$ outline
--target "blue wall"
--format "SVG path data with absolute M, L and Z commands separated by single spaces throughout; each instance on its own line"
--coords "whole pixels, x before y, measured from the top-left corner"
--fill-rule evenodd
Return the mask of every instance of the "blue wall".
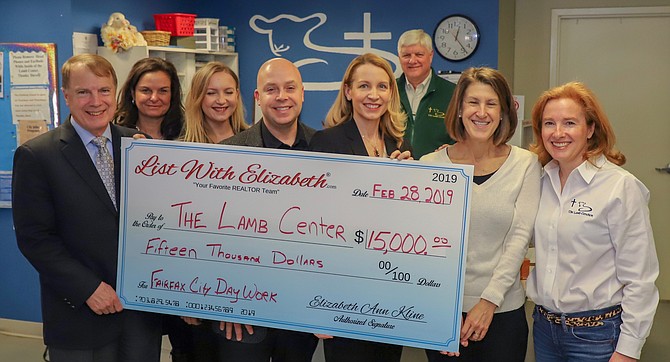
M 41 0 L 28 7 L 25 2 L 17 1 L 3 3 L 0 15 L 0 42 L 22 42 L 57 43 L 57 58 L 59 65 L 72 54 L 71 27 L 72 18 L 69 0 Z M 11 209 L 0 209 L 0 290 L 3 296 L 0 300 L 0 318 L 7 318 L 34 321 L 41 321 L 38 277 L 31 265 L 25 260 L 18 250 L 12 226 Z M 11 110 L 7 96 L 0 100 L 0 170 L 10 170 L 15 144 L 15 129 L 11 122 Z M 3 80 L 5 84 L 4 89 L 7 95 L 9 81 L 7 72 Z
M 196 13 L 200 17 L 220 18 L 220 24 L 236 27 L 237 48 L 243 99 L 251 120 L 252 101 L 257 69 L 265 60 L 277 56 L 270 50 L 268 35 L 255 32 L 248 22 L 256 14 L 269 20 L 282 14 L 303 18 L 323 13 L 324 23 L 312 31 L 310 39 L 313 45 L 306 46 L 302 40 L 305 32 L 319 23 L 319 19 L 313 18 L 300 23 L 285 19 L 269 24 L 256 23 L 267 29 L 273 28 L 273 39 L 276 44 L 291 47 L 279 55 L 293 61 L 315 58 L 321 61 L 300 67 L 305 82 L 317 87 L 324 87 L 324 83 L 340 81 L 346 67 L 356 54 L 345 54 L 332 48 L 356 48 L 352 52 L 363 52 L 363 40 L 344 40 L 344 33 L 361 33 L 364 29 L 364 13 L 369 13 L 370 34 L 390 33 L 390 39 L 370 41 L 374 51 L 395 55 L 398 37 L 407 29 L 420 28 L 431 34 L 439 21 L 449 14 L 464 14 L 476 21 L 482 34 L 479 48 L 475 55 L 463 62 L 448 62 L 436 54 L 433 61 L 434 69 L 460 71 L 470 66 L 478 65 L 497 66 L 498 42 L 498 0 L 423 0 L 420 6 L 408 6 L 406 1 L 388 0 L 379 5 L 375 2 L 292 1 L 282 2 L 263 0 L 243 3 L 230 1 L 167 0 L 156 2 L 142 2 L 134 0 L 101 1 L 81 0 L 32 0 L 28 3 L 16 1 L 4 5 L 0 16 L 0 42 L 26 42 L 57 43 L 58 70 L 72 53 L 71 32 L 99 33 L 100 26 L 112 12 L 121 11 L 141 30 L 153 28 L 153 13 L 181 12 Z M 38 276 L 18 251 L 12 226 L 11 209 L 0 209 L 0 289 L 5 297 L 0 299 L 0 318 L 40 321 Z M 336 95 L 336 91 L 307 91 L 302 119 L 317 129 Z M 8 104 L 0 103 L 0 146 L 14 130 L 6 118 Z M 0 169 L 9 171 L 14 147 L 0 147 Z M 64 118 L 69 112 L 60 96 L 60 114 Z
M 21 42 L 56 43 L 57 67 L 59 75 L 62 64 L 72 55 L 72 32 L 85 32 L 99 34 L 100 27 L 112 12 L 119 11 L 134 15 L 128 18 L 141 29 L 153 27 L 152 13 L 171 12 L 193 12 L 194 1 L 162 1 L 158 4 L 146 5 L 133 1 L 103 2 L 79 0 L 31 0 L 29 5 L 21 1 L 13 1 L 2 5 L 3 10 L 0 14 L 0 42 Z M 5 318 L 32 321 L 41 321 L 38 276 L 34 269 L 23 257 L 18 250 L 12 224 L 11 209 L 0 209 L 0 290 L 4 296 L 0 301 L 0 318 Z M 16 144 L 14 127 L 11 123 L 11 107 L 9 98 L 0 99 L 0 170 L 11 170 L 12 159 Z M 68 109 L 61 94 L 59 101 L 61 120 L 68 115 Z M 7 96 L 9 80 L 8 73 L 5 73 L 5 91 Z M 58 78 L 60 89 L 60 74 Z
M 13 42 L 56 43 L 57 60 L 67 59 L 72 53 L 71 29 L 70 25 L 71 21 L 70 2 L 66 0 L 40 0 L 39 6 L 29 7 L 19 1 L 1 5 L 3 10 L 0 14 L 0 24 L 4 24 L 0 29 L 0 43 Z M 11 161 L 16 144 L 15 135 L 15 129 L 11 122 L 11 105 L 8 97 L 9 91 L 8 56 L 5 53 L 5 76 L 3 80 L 4 84 L 5 98 L 0 99 L 0 170 L 11 170 Z M 25 16 L 17 16 L 17 14 L 25 14 Z M 26 21 L 27 17 L 31 21 Z
M 431 34 L 439 21 L 449 14 L 464 14 L 476 21 L 482 35 L 480 45 L 475 55 L 463 62 L 448 62 L 436 54 L 433 63 L 436 70 L 460 71 L 470 66 L 477 65 L 497 66 L 498 40 L 498 0 L 472 0 L 467 2 L 456 0 L 429 0 L 421 2 L 425 5 L 408 7 L 406 2 L 397 0 L 387 0 L 382 7 L 361 2 L 341 3 L 325 0 L 306 2 L 283 2 L 260 0 L 231 7 L 228 2 L 178 1 L 165 1 L 148 4 L 124 0 L 100 3 L 88 0 L 72 0 L 72 30 L 99 34 L 100 25 L 112 11 L 122 11 L 138 29 L 153 29 L 153 13 L 176 12 L 196 13 L 200 17 L 220 18 L 220 25 L 235 26 L 243 101 L 247 109 L 248 121 L 252 118 L 253 100 L 257 70 L 263 62 L 277 55 L 270 50 L 268 35 L 256 33 L 250 26 L 249 21 L 255 14 L 270 19 L 282 14 L 303 18 L 319 13 L 324 14 L 326 18 L 325 22 L 313 31 L 310 38 L 314 45 L 330 49 L 338 47 L 358 48 L 358 52 L 363 52 L 363 40 L 344 40 L 344 32 L 359 33 L 363 31 L 365 13 L 370 13 L 370 33 L 390 33 L 390 40 L 373 40 L 370 45 L 374 49 L 396 55 L 398 38 L 406 29 L 421 28 Z M 331 53 L 310 49 L 304 45 L 302 39 L 306 31 L 318 24 L 317 18 L 300 23 L 283 19 L 265 27 L 273 30 L 273 38 L 277 45 L 285 44 L 291 48 L 279 55 L 295 62 L 306 58 L 318 58 L 327 62 L 300 67 L 305 82 L 339 82 L 348 64 L 356 55 Z M 307 91 L 302 120 L 316 128 L 321 128 L 320 124 L 336 95 L 336 91 Z M 486 13 L 480 9 L 491 9 Z
M 359 40 L 344 40 L 344 32 L 361 33 L 364 28 L 364 13 L 370 13 L 370 33 L 390 33 L 392 39 L 371 41 L 372 48 L 397 55 L 397 41 L 402 32 L 415 28 L 421 28 L 432 35 L 436 24 L 447 15 L 456 13 L 465 14 L 477 22 L 482 35 L 479 50 L 466 61 L 457 63 L 446 61 L 436 54 L 433 63 L 435 70 L 447 70 L 460 71 L 470 66 L 479 65 L 497 66 L 498 40 L 498 0 L 434 0 L 421 2 L 422 6 L 408 6 L 407 1 L 391 0 L 384 1 L 382 6 L 367 4 L 363 1 L 355 2 L 319 1 L 302 2 L 300 6 L 287 6 L 285 2 L 258 0 L 252 6 L 242 7 L 233 13 L 228 10 L 217 13 L 213 5 L 206 15 L 221 18 L 221 23 L 236 27 L 237 51 L 240 55 L 240 73 L 243 97 L 248 110 L 251 108 L 257 70 L 264 61 L 275 56 L 270 49 L 268 35 L 258 33 L 250 27 L 249 20 L 255 15 L 261 15 L 268 19 L 284 14 L 305 18 L 316 13 L 323 13 L 327 18 L 326 22 L 312 31 L 310 38 L 314 44 L 325 48 L 346 47 L 356 48 L 362 53 L 363 42 Z M 328 64 L 319 63 L 300 67 L 304 82 L 340 82 L 347 65 L 356 55 L 326 53 L 310 49 L 303 44 L 302 38 L 307 30 L 319 24 L 317 19 L 311 19 L 301 23 L 281 20 L 269 25 L 264 25 L 265 29 L 273 29 L 273 40 L 278 45 L 283 44 L 292 47 L 280 55 L 292 61 L 315 57 L 325 60 Z M 302 117 L 305 122 L 316 128 L 321 128 L 321 123 L 336 96 L 337 91 L 307 91 Z

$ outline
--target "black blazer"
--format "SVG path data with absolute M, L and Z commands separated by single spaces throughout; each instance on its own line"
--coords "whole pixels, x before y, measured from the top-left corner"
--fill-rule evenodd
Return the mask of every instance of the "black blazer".
M 124 312 L 108 315 L 98 316 L 85 304 L 102 280 L 115 288 L 116 282 L 119 216 L 85 147 L 69 120 L 60 126 L 18 147 L 14 155 L 13 176 L 13 217 L 19 249 L 39 273 L 41 289 L 42 313 L 45 344 L 66 349 L 93 349 L 109 343 L 118 337 Z M 111 124 L 111 129 L 115 168 L 116 185 L 120 185 L 120 137 L 130 137 L 138 131 Z M 119 186 L 115 197 L 119 205 Z
M 319 131 L 312 137 L 310 144 L 310 150 L 320 152 L 366 156 L 368 156 L 362 137 L 353 119 L 351 119 L 333 127 Z M 409 150 L 404 141 L 399 148 L 396 142 L 391 136 L 387 135 L 384 138 L 385 147 L 388 154 L 396 150 L 404 151 Z

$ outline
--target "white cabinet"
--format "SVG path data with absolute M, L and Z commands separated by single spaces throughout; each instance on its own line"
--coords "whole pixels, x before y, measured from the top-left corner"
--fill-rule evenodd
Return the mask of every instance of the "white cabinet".
M 226 52 L 214 52 L 203 50 L 188 49 L 184 48 L 148 46 L 135 46 L 126 51 L 115 53 L 112 50 L 105 47 L 98 47 L 98 54 L 109 60 L 115 69 L 118 79 L 118 91 L 124 83 L 132 67 L 138 60 L 149 57 L 157 57 L 170 61 L 175 67 L 179 75 L 183 96 L 187 94 L 190 88 L 192 78 L 197 70 L 209 61 L 219 61 L 225 64 L 232 69 L 239 76 L 238 54 Z

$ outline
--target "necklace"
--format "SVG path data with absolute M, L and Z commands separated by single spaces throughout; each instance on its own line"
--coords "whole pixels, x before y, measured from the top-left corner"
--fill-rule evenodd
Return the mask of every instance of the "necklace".
M 146 134 L 151 136 L 154 139 L 162 140 L 163 138 L 161 134 L 160 136 L 160 130 L 159 133 L 157 136 L 153 136 L 147 132 L 143 132 L 138 126 L 135 126 L 135 129 L 140 132 L 142 133 L 146 133 Z
M 374 156 L 375 157 L 380 157 L 380 152 L 376 145 L 378 143 L 377 140 L 374 141 L 362 135 L 361 135 L 363 139 L 364 143 L 364 144 L 368 150 L 368 154 L 369 152 L 370 154 L 369 149 L 371 146 Z M 366 139 L 368 140 L 366 143 Z

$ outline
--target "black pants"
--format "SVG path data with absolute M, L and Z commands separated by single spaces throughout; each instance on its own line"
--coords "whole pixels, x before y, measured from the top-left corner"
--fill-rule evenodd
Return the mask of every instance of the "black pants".
M 426 350 L 426 354 L 430 362 L 448 361 L 463 362 L 524 362 L 525 358 L 528 339 L 528 328 L 524 306 L 520 308 L 512 311 L 494 314 L 494 316 L 488 331 L 483 340 L 479 341 L 469 341 L 468 347 L 460 347 L 460 357 L 449 357 L 445 355 L 441 355 L 438 351 Z M 463 318 L 466 319 L 466 313 L 463 313 Z
M 326 362 L 400 362 L 402 351 L 403 346 L 375 342 L 351 339 L 339 337 L 324 340 L 324 352 Z
M 116 340 L 99 348 L 87 350 L 77 350 L 63 349 L 53 346 L 48 346 L 50 361 L 57 362 L 158 362 L 160 358 L 162 337 L 162 330 L 161 315 L 129 310 L 124 310 L 122 334 Z
M 318 338 L 312 334 L 308 333 L 269 328 L 267 334 L 263 340 L 257 343 L 248 343 L 225 339 L 225 337 L 219 336 L 219 361 L 224 362 L 267 362 L 271 360 L 274 362 L 311 362 L 313 355 L 318 343 Z

